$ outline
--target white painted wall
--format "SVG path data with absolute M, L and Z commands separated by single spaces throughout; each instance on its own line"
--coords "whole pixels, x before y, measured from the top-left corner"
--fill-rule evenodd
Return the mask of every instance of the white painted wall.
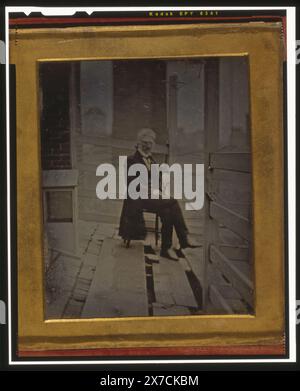
M 204 122 L 204 64 L 201 60 L 193 61 L 182 61 L 169 61 L 167 67 L 167 79 L 169 82 L 171 76 L 175 74 L 178 78 L 177 91 L 177 130 L 172 125 L 172 120 L 168 117 L 168 125 L 170 134 L 169 139 L 171 149 L 175 155 L 170 158 L 175 161 L 178 159 L 177 155 L 186 155 L 186 159 L 192 153 L 199 153 L 203 148 Z M 167 96 L 169 96 L 169 84 L 167 82 Z M 168 112 L 170 112 L 169 108 L 170 102 L 168 102 Z
M 113 80 L 112 61 L 82 61 L 80 65 L 80 80 L 81 102 L 81 127 L 83 135 L 91 135 L 101 137 L 112 135 L 113 107 Z
M 249 136 L 248 119 L 249 111 L 249 97 L 248 74 L 248 67 L 247 56 L 241 57 L 225 57 L 220 59 L 220 69 L 219 78 L 220 94 L 219 117 L 220 129 L 219 148 L 222 149 L 230 146 L 232 148 L 230 149 L 239 148 L 249 149 L 249 143 L 247 139 Z

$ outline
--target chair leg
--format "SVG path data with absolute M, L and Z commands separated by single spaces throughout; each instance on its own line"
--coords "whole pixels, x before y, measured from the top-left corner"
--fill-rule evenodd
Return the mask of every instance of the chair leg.
M 155 223 L 155 243 L 156 247 L 158 246 L 159 232 L 159 219 L 158 214 L 156 214 Z
M 129 248 L 130 246 L 130 240 L 128 240 L 124 239 L 124 243 L 126 248 Z

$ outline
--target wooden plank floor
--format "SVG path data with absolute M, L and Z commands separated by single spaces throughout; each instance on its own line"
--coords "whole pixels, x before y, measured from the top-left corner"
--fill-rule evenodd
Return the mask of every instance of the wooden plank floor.
M 95 273 L 81 316 L 82 318 L 105 317 L 148 316 L 148 302 L 146 286 L 146 278 L 143 245 L 141 242 L 137 242 L 129 249 L 125 248 L 122 241 L 117 239 L 106 238 L 103 243 Z
M 201 259 L 198 249 L 189 251 L 176 262 L 160 257 L 159 252 L 159 246 L 155 245 L 154 235 L 149 235 L 146 242 L 138 241 L 133 241 L 130 248 L 126 249 L 118 236 L 118 231 L 114 225 L 94 222 L 80 221 L 80 238 L 79 243 L 81 258 L 74 258 L 57 253 L 57 260 L 47 276 L 48 289 L 47 294 L 47 319 L 68 318 L 80 318 L 138 316 L 166 316 L 198 314 L 201 309 L 199 298 L 200 287 L 195 286 L 195 278 L 199 279 Z
M 178 261 L 174 261 L 160 257 L 159 264 L 153 264 L 153 273 L 155 293 L 157 303 L 197 308 L 198 306 L 184 269 Z
M 204 274 L 204 260 L 203 247 L 199 247 L 201 248 L 197 248 L 193 249 L 189 248 L 182 250 L 182 252 L 184 255 L 188 264 L 193 271 L 202 286 L 204 285 L 204 280 L 203 282 Z
M 47 303 L 47 316 L 51 315 L 51 309 L 54 316 L 54 318 L 80 318 L 81 313 L 92 281 L 98 260 L 98 255 L 101 249 L 102 241 L 100 240 L 101 234 L 98 233 L 99 227 L 99 223 L 94 223 L 79 221 L 80 227 L 80 252 L 81 256 L 80 259 L 76 259 L 69 256 L 63 263 L 63 270 L 61 270 L 62 262 L 61 258 L 57 259 L 58 263 L 56 272 L 63 280 L 60 281 L 60 286 L 65 293 L 59 296 L 59 301 L 52 302 L 50 307 Z

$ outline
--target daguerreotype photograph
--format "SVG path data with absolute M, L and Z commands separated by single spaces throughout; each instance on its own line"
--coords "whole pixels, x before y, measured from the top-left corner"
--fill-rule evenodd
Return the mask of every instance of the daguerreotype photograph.
M 256 368 L 261 363 L 293 363 L 296 359 L 295 275 L 296 263 L 294 248 L 295 110 L 295 49 L 292 43 L 296 11 L 291 8 L 197 7 L 164 9 L 129 7 L 63 8 L 34 6 L 21 11 L 22 7 L 8 7 L 5 56 L 6 137 L 6 166 L 7 208 L 7 267 L 7 341 L 9 365 L 42 365 L 54 369 L 64 364 L 66 368 L 111 368 L 166 364 L 211 365 L 245 363 Z M 101 385 L 120 385 L 114 376 L 100 377 L 96 383 Z
M 254 293 L 252 243 L 252 217 L 251 132 L 249 86 L 249 60 L 247 55 L 171 59 L 159 59 L 43 61 L 38 64 L 41 184 L 43 204 L 44 280 L 45 319 L 140 317 L 218 314 L 254 314 Z
M 124 349 L 135 355 L 154 354 L 174 355 L 190 347 L 194 354 L 223 354 L 223 347 L 230 355 L 243 353 L 246 346 L 258 346 L 257 354 L 281 354 L 285 351 L 284 164 L 283 68 L 284 60 L 284 44 L 281 21 L 227 23 L 71 26 L 10 28 L 11 91 L 16 113 L 16 190 L 18 349 L 22 357 L 41 352 L 66 352 L 99 349 L 102 356 Z

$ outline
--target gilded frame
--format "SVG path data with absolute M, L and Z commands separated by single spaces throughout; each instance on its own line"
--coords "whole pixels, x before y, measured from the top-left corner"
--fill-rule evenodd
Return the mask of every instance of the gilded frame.
M 280 25 L 276 23 L 252 23 L 248 24 L 224 24 L 89 27 L 22 29 L 10 31 L 10 63 L 16 64 L 17 162 L 17 237 L 18 271 L 18 347 L 21 351 L 58 349 L 189 347 L 253 345 L 269 345 L 282 343 L 284 335 L 284 189 L 283 164 L 283 101 L 282 80 L 283 48 Z M 110 59 L 232 56 L 249 55 L 250 71 L 251 131 L 253 190 L 253 221 L 256 306 L 254 315 L 207 315 L 174 317 L 77 319 L 44 320 L 42 217 L 42 200 L 40 162 L 38 92 L 38 62 L 43 61 Z

